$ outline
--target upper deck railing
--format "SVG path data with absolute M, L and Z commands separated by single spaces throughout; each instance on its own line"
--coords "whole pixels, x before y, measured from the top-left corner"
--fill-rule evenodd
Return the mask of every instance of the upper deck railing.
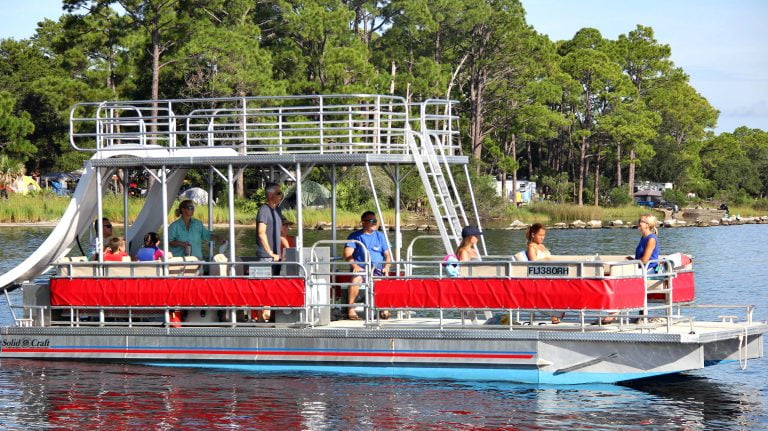
M 180 148 L 232 148 L 244 155 L 267 154 L 408 154 L 406 134 L 412 131 L 439 137 L 447 155 L 459 154 L 457 118 L 453 111 L 454 102 L 445 100 L 430 100 L 409 105 L 404 98 L 384 95 L 338 95 L 289 96 L 141 101 L 111 101 L 76 104 L 70 114 L 70 141 L 73 148 L 83 151 L 107 151 L 121 144 L 139 145 L 151 149 Z

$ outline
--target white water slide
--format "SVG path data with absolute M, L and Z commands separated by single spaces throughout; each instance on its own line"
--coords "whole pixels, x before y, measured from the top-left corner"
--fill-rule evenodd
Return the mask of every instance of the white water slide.
M 47 271 L 51 265 L 61 257 L 67 255 L 78 234 L 86 232 L 97 217 L 97 172 L 91 162 L 95 159 L 118 157 L 139 157 L 146 158 L 171 157 L 183 157 L 188 150 L 182 149 L 169 150 L 165 149 L 149 149 L 126 145 L 124 149 L 95 154 L 90 161 L 86 162 L 84 172 L 65 212 L 57 225 L 45 241 L 25 260 L 17 266 L 4 274 L 0 275 L 0 289 L 12 290 L 20 283 L 32 280 Z M 140 241 L 146 232 L 155 231 L 163 222 L 162 187 L 161 182 L 155 182 L 147 194 L 146 201 L 134 224 L 128 227 L 126 239 L 129 243 L 137 237 Z M 186 169 L 175 169 L 167 177 L 167 208 L 170 208 L 186 175 Z M 106 185 L 114 172 L 114 168 L 102 168 L 102 190 L 106 190 Z M 217 155 L 236 156 L 233 150 L 221 149 Z M 198 149 L 195 155 L 201 155 Z

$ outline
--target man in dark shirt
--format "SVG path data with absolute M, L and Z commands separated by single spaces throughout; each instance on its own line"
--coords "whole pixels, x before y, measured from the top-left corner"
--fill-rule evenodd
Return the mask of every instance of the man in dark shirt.
M 256 255 L 259 261 L 264 262 L 276 262 L 280 260 L 281 256 L 281 242 L 280 237 L 282 218 L 280 213 L 277 208 L 281 202 L 283 197 L 279 185 L 275 183 L 267 183 L 265 187 L 266 202 L 259 208 L 256 219 L 257 227 L 257 240 Z M 279 275 L 280 271 L 280 265 L 273 265 L 272 270 L 273 275 Z
M 279 185 L 275 183 L 267 183 L 265 186 L 266 201 L 258 210 L 256 218 L 257 228 L 256 254 L 258 262 L 278 262 L 281 258 L 281 241 L 280 236 L 281 232 L 282 216 L 277 208 L 283 199 L 282 192 Z M 259 322 L 265 322 L 270 320 L 271 314 L 269 308 L 262 310 L 256 310 L 252 312 L 252 318 Z M 280 275 L 281 265 L 276 264 L 271 267 L 272 276 Z

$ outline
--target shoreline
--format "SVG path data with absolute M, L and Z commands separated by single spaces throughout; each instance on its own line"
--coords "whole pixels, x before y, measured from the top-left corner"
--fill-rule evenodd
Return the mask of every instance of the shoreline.
M 55 221 L 33 222 L 22 222 L 4 223 L 0 222 L 0 228 L 5 227 L 54 227 L 59 224 L 60 220 Z M 234 227 L 255 227 L 255 225 L 245 224 L 235 224 Z M 227 224 L 214 224 L 214 227 L 225 227 L 230 226 Z M 113 223 L 118 226 L 122 226 L 122 223 L 117 222 Z
M 660 221 L 659 228 L 706 227 L 754 224 L 768 224 L 768 215 L 759 217 L 745 217 L 738 220 L 718 220 L 714 219 L 709 221 L 687 222 L 673 219 L 671 223 L 667 223 L 671 220 Z M 548 229 L 625 229 L 636 227 L 631 222 L 615 225 L 614 222 L 590 224 L 594 221 L 586 222 L 578 220 L 570 223 L 560 222 L 545 226 Z M 60 221 L 0 223 L 0 228 L 13 227 L 56 227 Z M 492 227 L 485 227 L 482 229 L 495 230 L 524 230 L 531 224 L 517 221 L 508 225 L 499 225 L 491 222 Z M 437 226 L 429 224 L 417 224 L 410 223 L 401 225 L 401 231 L 437 231 Z M 308 230 L 331 230 L 330 222 L 304 228 Z M 337 227 L 338 231 L 354 230 L 358 227 L 342 225 Z M 255 228 L 255 224 L 234 224 L 236 228 L 250 227 Z M 216 223 L 213 228 L 226 228 L 230 224 Z M 390 224 L 388 231 L 393 230 Z

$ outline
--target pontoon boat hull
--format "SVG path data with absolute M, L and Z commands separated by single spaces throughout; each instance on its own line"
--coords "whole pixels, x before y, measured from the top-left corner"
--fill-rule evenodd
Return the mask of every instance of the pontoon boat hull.
M 309 372 L 444 379 L 506 381 L 532 384 L 563 384 L 610 383 L 699 369 L 706 365 L 723 361 L 747 360 L 763 356 L 763 335 L 768 329 L 767 324 L 754 324 L 748 331 L 748 343 L 739 345 L 738 335 L 744 335 L 745 329 L 722 330 L 697 334 L 669 333 L 623 333 L 522 330 L 462 330 L 366 329 L 176 328 L 3 328 L 0 357 L 9 358 L 65 359 L 129 362 L 154 365 L 229 368 L 257 372 Z

